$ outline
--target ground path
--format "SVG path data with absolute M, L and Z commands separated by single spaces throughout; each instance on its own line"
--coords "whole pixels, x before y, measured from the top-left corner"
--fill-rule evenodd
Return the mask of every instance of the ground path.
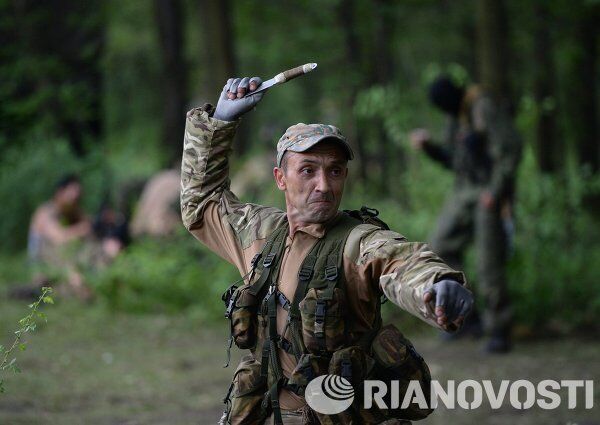
M 208 326 L 193 318 L 162 315 L 132 315 L 110 312 L 100 306 L 84 306 L 64 301 L 47 309 L 49 321 L 30 337 L 27 351 L 18 354 L 23 373 L 5 378 L 6 394 L 0 394 L 0 424 L 215 424 L 222 409 L 221 401 L 240 353 L 234 353 L 231 367 L 224 370 L 226 331 L 224 320 Z M 439 409 L 429 418 L 418 423 L 433 425 L 451 424 L 570 425 L 600 424 L 600 340 L 568 338 L 520 343 L 511 355 L 490 357 L 480 353 L 478 341 L 466 341 L 444 346 L 436 334 L 411 334 L 418 349 L 430 364 L 434 377 L 443 382 L 452 379 L 489 379 L 496 383 L 503 379 L 529 379 L 535 382 L 545 379 L 593 379 L 595 383 L 595 410 L 582 409 L 568 410 L 564 398 L 560 410 L 545 411 L 538 408 L 519 412 L 507 405 L 496 412 L 484 407 L 473 411 Z M 0 301 L 0 341 L 6 345 L 18 319 L 27 311 L 23 303 Z

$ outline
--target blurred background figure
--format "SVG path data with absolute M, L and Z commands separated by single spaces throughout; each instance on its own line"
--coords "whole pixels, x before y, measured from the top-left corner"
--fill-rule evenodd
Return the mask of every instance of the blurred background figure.
M 179 202 L 180 170 L 169 169 L 162 170 L 151 177 L 145 185 L 142 192 L 134 213 L 131 226 L 132 235 L 135 237 L 145 236 L 165 236 L 172 235 L 181 224 Z
M 129 233 L 128 222 L 125 215 L 114 207 L 106 200 L 102 205 L 95 219 L 93 227 L 95 237 L 100 245 L 101 255 L 97 256 L 99 261 L 99 265 L 106 265 L 112 261 L 130 242 L 130 237 Z
M 29 229 L 28 246 L 28 257 L 30 261 L 40 272 L 34 279 L 41 284 L 53 278 L 60 278 L 61 291 L 73 294 L 79 298 L 86 300 L 91 297 L 91 291 L 84 285 L 82 277 L 76 266 L 76 254 L 84 240 L 92 235 L 92 226 L 88 217 L 82 212 L 80 204 L 82 189 L 79 177 L 75 175 L 68 175 L 61 178 L 57 184 L 53 197 L 38 207 L 32 217 Z
M 511 311 L 505 269 L 506 265 L 508 236 L 502 218 L 502 211 L 511 211 L 509 206 L 513 199 L 515 174 L 521 155 L 521 140 L 514 127 L 508 110 L 481 87 L 474 85 L 463 87 L 456 84 L 448 77 L 439 77 L 429 87 L 429 100 L 449 117 L 443 141 L 435 143 L 426 129 L 415 129 L 409 134 L 413 148 L 426 152 L 428 156 L 454 172 L 455 176 L 454 188 L 447 200 L 430 240 L 433 250 L 455 268 L 463 270 L 463 257 L 468 244 L 474 240 L 477 254 L 478 289 L 484 300 L 484 326 L 490 337 L 485 348 L 488 352 L 507 352 L 510 348 L 510 335 Z M 481 329 L 479 315 L 475 311 L 462 332 L 479 336 Z M 505 219 L 510 220 L 510 212 Z

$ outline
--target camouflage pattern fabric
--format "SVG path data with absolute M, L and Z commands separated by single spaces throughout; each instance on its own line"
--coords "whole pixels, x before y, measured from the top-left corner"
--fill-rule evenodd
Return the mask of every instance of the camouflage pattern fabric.
M 252 258 L 261 251 L 270 235 L 286 221 L 285 212 L 275 208 L 240 201 L 229 189 L 229 156 L 238 122 L 224 122 L 211 117 L 212 107 L 206 106 L 189 111 L 186 122 L 181 177 L 181 205 L 183 222 L 189 231 L 207 247 L 238 268 L 242 277 L 250 271 Z M 346 280 L 345 292 L 348 315 L 352 317 L 349 333 L 357 335 L 371 330 L 378 314 L 377 307 L 382 292 L 394 303 L 433 326 L 438 327 L 432 305 L 423 303 L 423 293 L 428 286 L 443 279 L 452 279 L 466 284 L 464 275 L 448 266 L 424 243 L 410 242 L 401 234 L 369 224 L 362 224 L 353 228 L 343 248 L 343 267 Z M 297 285 L 300 265 L 313 246 L 326 233 L 326 224 L 310 224 L 301 227 L 287 237 L 277 287 L 288 299 L 292 299 Z M 305 404 L 303 398 L 283 389 L 279 396 L 282 410 L 297 410 Z M 296 358 L 282 350 L 277 350 L 284 375 L 290 379 L 297 364 Z M 277 315 L 277 333 L 290 340 L 289 329 L 286 329 L 287 312 L 278 306 Z M 259 317 L 259 334 L 263 327 Z
M 346 139 L 338 128 L 332 125 L 318 124 L 309 124 L 299 123 L 288 128 L 277 144 L 277 166 L 280 167 L 282 158 L 286 151 L 299 152 L 304 152 L 325 138 L 339 141 L 341 145 L 345 148 L 349 160 L 353 159 L 354 155 L 352 150 Z
M 342 348 L 347 336 L 346 327 L 346 319 L 347 309 L 344 291 L 339 288 L 335 288 L 332 300 L 328 301 L 324 322 L 319 330 L 315 321 L 316 302 L 322 297 L 317 293 L 324 291 L 316 288 L 311 288 L 299 305 L 302 323 L 302 335 L 304 344 L 308 352 L 317 353 L 321 350 L 316 335 L 317 331 L 325 335 L 324 336 L 327 351 L 332 352 Z
M 260 364 L 250 355 L 243 357 L 234 375 L 231 407 L 228 416 L 228 424 L 233 425 L 258 425 L 262 424 L 267 415 L 266 410 L 262 409 L 261 406 L 264 394 L 264 379 L 260 374 Z

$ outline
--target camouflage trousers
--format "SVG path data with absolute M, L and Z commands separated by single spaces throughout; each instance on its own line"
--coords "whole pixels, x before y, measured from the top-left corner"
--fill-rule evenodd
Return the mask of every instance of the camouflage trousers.
M 479 201 L 481 191 L 471 188 L 457 188 L 447 201 L 439 218 L 436 229 L 430 238 L 430 244 L 433 250 L 446 262 L 452 267 L 459 270 L 463 268 L 463 258 L 466 249 L 473 241 L 475 245 L 478 283 L 475 292 L 479 292 L 484 301 L 483 319 L 486 332 L 492 334 L 508 332 L 512 316 L 509 300 L 505 270 L 507 255 L 507 237 L 505 233 L 500 213 L 500 205 L 496 205 L 490 209 L 483 207 Z
M 303 413 L 303 409 L 300 409 L 296 411 L 282 411 L 282 418 L 285 425 L 307 425 L 307 422 Z M 382 423 L 381 425 L 411 425 L 411 421 L 392 419 Z M 272 414 L 264 423 L 264 425 L 269 425 L 274 424 L 274 415 Z
M 295 411 L 291 411 L 283 410 L 281 412 L 284 425 L 303 425 L 307 422 L 304 421 L 302 409 Z M 274 417 L 273 413 L 264 423 L 264 425 L 270 425 L 275 423 Z

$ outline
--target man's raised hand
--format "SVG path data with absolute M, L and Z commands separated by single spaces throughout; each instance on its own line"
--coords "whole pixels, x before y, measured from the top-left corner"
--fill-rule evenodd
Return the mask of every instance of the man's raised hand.
M 243 97 L 249 92 L 256 90 L 263 81 L 258 77 L 245 77 L 243 78 L 230 78 L 223 88 L 213 117 L 220 120 L 227 121 L 233 121 L 252 109 L 263 98 L 264 91 L 252 96 Z

